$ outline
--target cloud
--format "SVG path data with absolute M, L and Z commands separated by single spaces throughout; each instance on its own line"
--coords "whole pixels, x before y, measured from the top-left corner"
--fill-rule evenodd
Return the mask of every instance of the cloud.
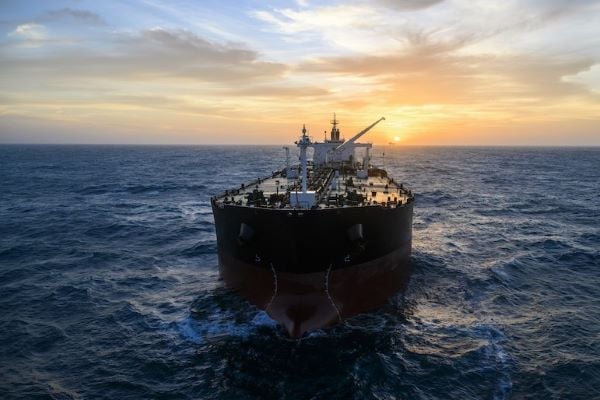
M 40 21 L 47 21 L 64 20 L 66 19 L 82 23 L 88 25 L 96 25 L 101 26 L 106 25 L 105 20 L 97 14 L 90 11 L 67 8 L 62 9 L 49 11 L 39 18 Z
M 335 6 L 330 6 L 299 10 L 288 8 L 269 11 L 261 10 L 251 12 L 250 14 L 257 19 L 270 24 L 280 32 L 286 34 L 294 34 L 316 30 L 325 35 L 330 31 L 341 28 L 356 27 L 374 27 L 376 23 L 370 19 L 378 14 L 367 8 L 351 5 L 339 5 Z
M 25 40 L 40 41 L 46 39 L 47 35 L 46 27 L 43 25 L 35 23 L 26 23 L 17 26 L 13 31 L 8 33 L 8 36 L 11 37 L 20 39 Z
M 385 7 L 399 11 L 412 11 L 419 10 L 431 7 L 435 5 L 443 2 L 445 0 L 378 0 L 374 3 L 385 6 Z
M 599 9 L 600 3 L 596 0 L 529 0 L 524 3 L 532 10 L 539 12 L 539 14 L 543 20 L 551 20 L 580 12 L 585 12 L 589 10 Z
M 426 73 L 450 71 L 460 74 L 466 64 L 479 61 L 477 56 L 460 56 L 453 54 L 463 47 L 471 43 L 471 39 L 467 37 L 458 38 L 452 37 L 440 39 L 435 31 L 412 30 L 406 31 L 402 39 L 397 41 L 405 43 L 403 48 L 391 53 L 379 55 L 362 55 L 323 57 L 303 62 L 299 66 L 299 70 L 314 72 L 331 72 L 345 75 L 362 76 L 393 75 L 419 73 Z
M 589 88 L 596 93 L 600 94 L 600 63 L 597 63 L 586 70 L 580 71 L 572 75 L 563 76 L 563 80 L 567 82 L 572 82 L 584 85 Z
M 86 77 L 121 80 L 136 80 L 181 79 L 208 82 L 240 82 L 279 77 L 288 69 L 284 64 L 261 60 L 258 53 L 233 43 L 220 44 L 208 41 L 188 31 L 154 28 L 134 34 L 118 33 L 107 37 L 103 42 L 109 49 L 95 50 L 93 45 L 87 47 L 85 43 L 71 47 L 60 47 L 51 52 L 33 54 L 28 57 L 10 57 L 6 51 L 1 56 L 4 72 L 20 76 L 28 75 L 33 77 L 42 74 L 48 77 L 70 79 Z M 19 34 L 31 36 L 40 30 L 25 27 L 19 30 Z
M 275 105 L 283 106 L 282 100 L 311 99 L 329 96 L 329 90 L 299 80 L 288 80 L 289 66 L 285 64 L 264 60 L 261 54 L 240 43 L 210 41 L 189 31 L 160 28 L 155 28 L 134 32 L 115 32 L 102 38 L 102 48 L 90 39 L 75 42 L 70 46 L 50 40 L 46 49 L 26 52 L 6 45 L 0 53 L 3 74 L 0 79 L 3 94 L 0 98 L 0 110 L 27 116 L 44 116 L 49 118 L 68 117 L 77 120 L 123 118 L 156 113 L 172 121 L 178 118 L 222 118 L 229 115 L 257 118 Z M 259 103 L 264 105 L 262 110 L 252 109 Z
M 309 97 L 308 98 L 325 96 L 331 93 L 331 91 L 324 88 L 309 86 L 288 86 L 267 84 L 269 85 L 257 85 L 245 87 L 234 87 L 223 90 L 218 90 L 216 93 L 226 94 L 239 96 L 264 97 L 295 99 Z
M 286 66 L 280 63 L 261 61 L 258 53 L 235 43 L 221 44 L 210 42 L 190 32 L 182 30 L 168 30 L 159 28 L 142 31 L 138 36 L 120 38 L 120 44 L 119 53 L 114 59 L 116 66 L 128 68 L 134 66 L 140 68 L 139 72 L 132 71 L 135 75 L 146 78 L 151 77 L 172 77 L 208 81 L 241 81 L 280 76 L 285 72 Z
M 308 49 L 318 47 L 336 52 L 341 49 L 352 51 L 376 51 L 392 47 L 397 43 L 387 32 L 390 22 L 387 16 L 378 9 L 353 3 L 339 5 L 294 9 L 290 8 L 252 11 L 249 15 L 262 23 L 265 31 L 278 34 L 288 43 L 301 43 Z
M 600 97 L 581 83 L 563 78 L 576 75 L 591 68 L 595 63 L 593 57 L 567 57 L 538 54 L 523 55 L 474 54 L 460 53 L 461 49 L 478 39 L 470 37 L 441 39 L 435 32 L 411 32 L 406 37 L 407 46 L 401 51 L 383 55 L 360 55 L 324 57 L 306 61 L 298 65 L 298 70 L 307 73 L 317 73 L 327 76 L 368 77 L 374 82 L 367 96 L 380 105 L 477 104 L 487 107 L 492 105 L 495 110 L 502 108 L 508 111 L 518 103 L 525 102 L 532 104 L 554 103 L 569 98 L 598 102 Z

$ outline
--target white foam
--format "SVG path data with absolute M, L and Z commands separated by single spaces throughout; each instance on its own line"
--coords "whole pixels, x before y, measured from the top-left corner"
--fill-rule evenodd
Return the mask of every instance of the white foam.
M 257 328 L 261 327 L 277 327 L 277 322 L 270 318 L 266 312 L 262 311 L 257 312 L 252 319 L 247 322 L 241 323 L 236 323 L 234 317 L 231 313 L 220 310 L 201 320 L 196 320 L 190 315 L 177 324 L 179 333 L 186 340 L 196 343 L 203 343 L 207 340 L 225 336 L 245 338 L 255 333 Z
M 180 333 L 185 339 L 198 344 L 203 342 L 202 338 L 197 332 L 194 326 L 194 322 L 190 316 L 186 318 L 178 324 L 178 328 Z
M 252 324 L 259 326 L 268 326 L 273 327 L 277 326 L 277 322 L 271 318 L 269 316 L 265 311 L 259 311 L 254 317 L 251 321 Z

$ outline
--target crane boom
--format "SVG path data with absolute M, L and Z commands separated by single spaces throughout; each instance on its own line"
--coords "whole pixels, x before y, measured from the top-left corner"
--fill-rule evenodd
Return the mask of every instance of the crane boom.
M 337 152 L 351 145 L 352 144 L 371 129 L 376 125 L 383 120 L 385 120 L 385 117 L 381 117 L 381 118 L 352 137 L 352 138 L 333 149 L 334 152 Z

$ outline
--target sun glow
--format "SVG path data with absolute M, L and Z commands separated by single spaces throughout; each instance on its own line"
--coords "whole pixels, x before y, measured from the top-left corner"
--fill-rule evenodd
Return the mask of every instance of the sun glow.
M 222 3 L 181 1 L 175 6 L 164 0 L 120 2 L 119 12 L 100 2 L 91 9 L 72 10 L 69 0 L 55 0 L 51 11 L 45 2 L 30 2 L 28 6 L 5 6 L 13 11 L 0 25 L 0 66 L 0 142 L 252 144 L 279 144 L 294 141 L 303 122 L 314 132 L 326 130 L 333 111 L 341 118 L 341 132 L 347 139 L 384 115 L 387 120 L 364 138 L 377 144 L 437 145 L 600 145 L 598 100 L 600 93 L 600 48 L 595 41 L 600 19 L 600 5 L 595 2 L 504 2 L 490 9 L 462 6 L 462 2 L 420 1 L 379 1 L 332 5 L 290 0 L 274 8 L 259 2 Z M 500 28 L 491 31 L 483 21 L 492 13 Z M 522 27 L 527 27 L 527 41 L 511 40 L 522 35 Z M 213 24 L 198 24 L 209 16 Z M 461 15 L 461 24 L 454 23 L 457 13 Z M 156 9 L 168 11 L 157 16 Z

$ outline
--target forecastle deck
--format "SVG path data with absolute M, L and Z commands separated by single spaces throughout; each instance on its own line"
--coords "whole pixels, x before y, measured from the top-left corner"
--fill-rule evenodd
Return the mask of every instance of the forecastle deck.
M 370 206 L 399 207 L 413 200 L 412 192 L 404 188 L 403 184 L 395 182 L 384 170 L 376 168 L 369 169 L 367 174 L 357 174 L 354 169 L 329 166 L 318 169 L 309 164 L 307 184 L 309 195 L 315 197 L 313 202 L 302 202 L 303 196 L 301 182 L 298 178 L 291 178 L 285 169 L 274 173 L 270 177 L 261 178 L 242 185 L 238 188 L 232 189 L 214 198 L 215 203 L 220 207 L 227 205 L 235 205 L 245 207 L 278 208 L 310 208 L 315 209 Z

